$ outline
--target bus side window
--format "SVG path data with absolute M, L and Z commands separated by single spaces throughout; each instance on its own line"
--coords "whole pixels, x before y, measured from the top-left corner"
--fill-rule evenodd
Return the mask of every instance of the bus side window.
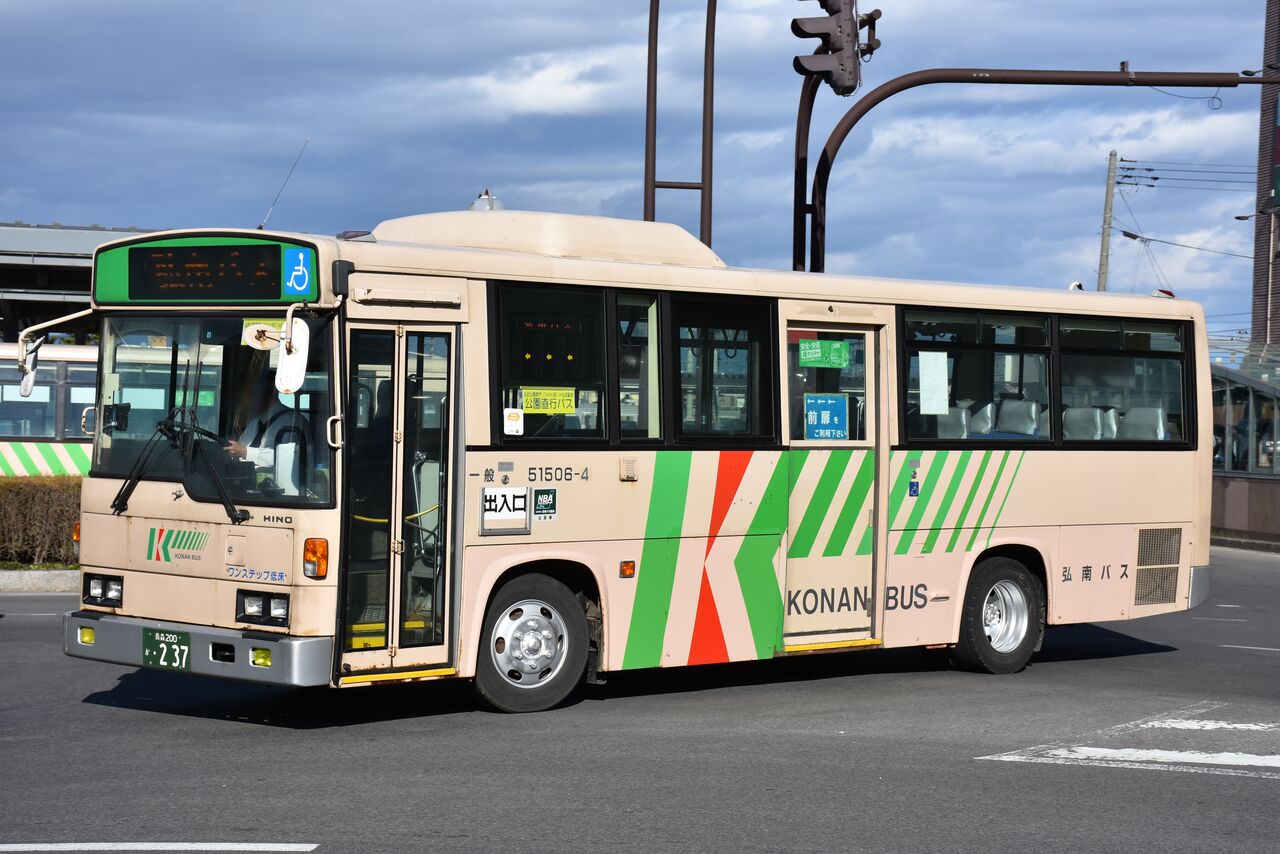
M 746 438 L 767 438 L 773 435 L 773 391 L 771 315 L 766 301 L 713 299 L 680 296 L 672 298 L 672 326 L 677 337 L 679 410 L 676 417 L 681 438 L 741 437 Z
M 505 441 L 525 441 L 543 439 L 606 439 L 604 408 L 606 362 L 605 291 L 597 289 L 505 284 L 498 287 L 498 315 L 494 330 L 499 355 L 498 434 Z
M 618 401 L 622 438 L 627 439 L 657 439 L 662 437 L 660 412 L 661 388 L 659 365 L 659 341 L 658 298 L 654 295 L 622 293 L 617 296 L 618 370 L 619 378 Z

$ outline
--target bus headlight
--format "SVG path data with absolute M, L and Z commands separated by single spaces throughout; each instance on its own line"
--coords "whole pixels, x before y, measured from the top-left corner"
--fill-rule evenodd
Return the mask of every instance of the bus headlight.
M 283 627 L 287 626 L 289 613 L 289 594 L 259 591 L 237 590 L 237 622 Z
M 123 578 L 118 576 L 109 576 L 86 573 L 83 578 L 82 601 L 85 604 L 109 607 L 121 607 L 123 599 Z

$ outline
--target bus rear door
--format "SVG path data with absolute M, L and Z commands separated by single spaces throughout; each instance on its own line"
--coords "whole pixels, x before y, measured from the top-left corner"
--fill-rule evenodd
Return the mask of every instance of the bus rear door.
M 788 404 L 787 427 L 791 481 L 783 626 L 784 649 L 793 652 L 875 643 L 876 625 L 879 486 L 883 464 L 879 355 L 885 328 L 877 324 L 877 307 L 866 307 L 868 323 L 815 322 L 823 315 L 840 317 L 863 307 L 831 306 L 784 302 L 782 314 L 785 331 L 784 377 Z

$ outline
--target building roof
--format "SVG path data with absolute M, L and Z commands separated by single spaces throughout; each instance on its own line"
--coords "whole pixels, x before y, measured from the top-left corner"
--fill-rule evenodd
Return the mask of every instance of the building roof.
M 95 225 L 87 226 L 64 226 L 59 223 L 44 225 L 16 222 L 0 222 L 0 264 L 32 266 L 77 267 L 91 267 L 93 251 L 100 245 L 127 235 L 145 233 L 150 230 L 133 227 L 118 228 Z

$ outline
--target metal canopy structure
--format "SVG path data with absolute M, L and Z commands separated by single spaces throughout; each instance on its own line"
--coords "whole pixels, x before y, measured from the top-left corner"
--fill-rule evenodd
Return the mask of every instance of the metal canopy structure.
M 72 305 L 88 306 L 93 253 L 99 245 L 126 235 L 145 233 L 144 228 L 107 228 L 96 225 L 86 227 L 64 226 L 60 224 L 34 225 L 21 222 L 0 223 L 0 341 L 16 341 L 20 328 L 64 316 Z M 92 332 L 92 324 L 78 324 L 63 331 L 81 341 Z

